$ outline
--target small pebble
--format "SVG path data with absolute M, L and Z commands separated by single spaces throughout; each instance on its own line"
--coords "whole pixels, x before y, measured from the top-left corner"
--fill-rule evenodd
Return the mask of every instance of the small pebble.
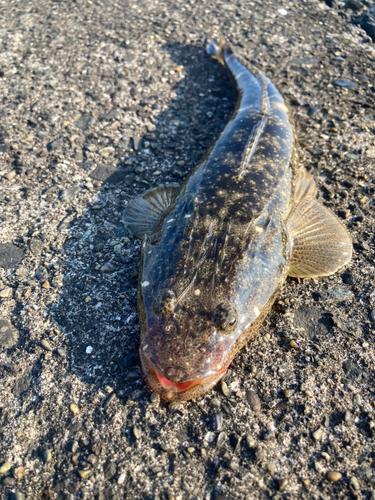
M 226 434 L 223 432 L 221 432 L 218 437 L 217 442 L 217 448 L 221 448 L 223 445 L 226 439 Z
M 317 429 L 316 431 L 312 433 L 312 437 L 313 437 L 315 441 L 320 441 L 322 438 L 323 433 L 322 429 Z
M 351 81 L 345 80 L 347 79 L 340 78 L 333 83 L 336 85 L 351 90 L 357 87 L 357 84 Z
M 223 413 L 220 412 L 215 414 L 215 429 L 216 431 L 220 431 L 222 429 L 223 423 Z
M 344 420 L 345 422 L 349 422 L 351 419 L 351 413 L 348 411 L 346 411 L 344 415 Z
M 261 409 L 261 402 L 258 396 L 255 391 L 251 390 L 250 390 L 246 392 L 246 399 L 248 402 L 251 408 L 254 412 L 259 412 Z
M 47 289 L 51 288 L 50 287 L 50 284 L 48 280 L 47 280 L 42 284 L 42 288 Z
M 153 392 L 152 393 L 150 396 L 150 402 L 154 404 L 158 403 L 159 401 L 160 403 L 160 397 L 157 393 Z
M 286 398 L 290 398 L 291 397 L 295 394 L 295 390 L 291 389 L 289 389 L 284 391 L 284 395 Z
M 319 110 L 319 108 L 315 107 L 310 107 L 308 110 L 308 116 L 310 116 L 310 117 L 315 115 Z
M 310 486 L 310 480 L 306 478 L 303 478 L 302 481 L 303 484 L 306 489 L 308 489 Z
M 22 466 L 18 466 L 20 467 L 15 468 L 13 473 L 14 477 L 16 480 L 20 480 L 23 479 L 25 471 L 25 468 Z
M 112 147 L 106 147 L 99 150 L 99 155 L 103 157 L 107 157 L 111 155 L 115 152 L 115 149 Z
M 342 475 L 341 473 L 333 471 L 328 471 L 326 476 L 329 482 L 335 483 L 339 481 L 341 479 Z
M 85 470 L 79 470 L 78 472 L 79 476 L 83 479 L 87 478 L 91 474 L 91 470 L 89 469 Z
M 298 347 L 297 343 L 293 340 L 291 340 L 289 344 L 291 348 L 298 348 Z
M 357 406 L 359 406 L 361 404 L 362 400 L 361 395 L 358 393 L 354 395 L 353 400 L 353 404 Z
M 93 454 L 91 454 L 87 457 L 87 461 L 90 465 L 94 466 L 96 465 L 98 461 L 97 457 Z
M 119 479 L 118 477 L 117 483 L 120 485 L 124 484 L 126 477 L 126 473 L 122 473 L 121 475 L 120 473 Z
M 271 340 L 271 336 L 268 332 L 263 338 L 264 342 L 269 342 Z
M 251 435 L 247 435 L 246 438 L 246 442 L 249 449 L 251 449 L 255 447 L 256 446 L 256 442 L 252 436 Z
M 52 455 L 51 450 L 47 449 L 44 449 L 42 453 L 42 458 L 44 462 L 48 462 L 51 461 L 52 457 Z
M 116 266 L 111 263 L 105 263 L 102 267 L 101 265 L 100 271 L 103 273 L 108 273 L 106 274 L 112 273 L 117 269 Z
M 69 407 L 70 411 L 75 415 L 79 414 L 80 411 L 78 406 L 74 403 L 71 403 Z
M 330 456 L 328 453 L 324 452 L 322 452 L 321 455 L 327 462 L 329 462 L 331 457 Z
M 94 349 L 93 348 L 92 346 L 87 346 L 85 351 L 87 355 L 88 354 L 92 354 Z
M 64 349 L 58 348 L 57 351 L 56 351 L 59 356 L 59 357 L 64 358 L 66 357 L 66 353 Z
M 41 347 L 46 351 L 51 352 L 53 349 L 48 341 L 49 340 L 43 339 L 41 342 Z
M 136 427 L 133 428 L 133 433 L 136 439 L 140 439 L 141 435 L 142 435 L 140 429 L 139 429 Z
M 276 468 L 274 464 L 272 463 L 268 463 L 266 467 L 268 472 L 270 475 L 274 475 Z
M 173 175 L 180 178 L 184 177 L 183 171 L 182 173 L 180 170 L 176 169 L 174 171 L 173 169 L 172 175 Z
M 0 298 L 11 298 L 12 296 L 12 288 L 6 288 L 0 291 Z
M 175 452 L 175 449 L 171 446 L 167 444 L 163 444 L 162 446 L 161 444 L 161 449 L 165 452 L 170 454 Z
M 288 484 L 288 479 L 286 478 L 284 478 L 279 481 L 279 491 L 283 491 L 286 488 Z
M 193 454 L 195 452 L 195 448 L 193 447 L 188 447 L 187 450 L 190 454 Z
M 227 397 L 230 393 L 230 392 L 227 385 L 225 381 L 222 380 L 221 383 L 221 390 L 224 395 L 225 396 Z
M 229 385 L 230 392 L 231 391 L 236 394 L 237 397 L 242 398 L 243 394 L 240 389 L 240 382 L 241 381 L 237 380 L 233 382 Z
M 237 460 L 235 459 L 231 459 L 228 464 L 228 468 L 232 470 L 233 471 L 237 471 L 239 468 L 239 464 Z
M 5 474 L 11 469 L 12 465 L 10 462 L 5 462 L 0 468 L 0 474 Z
M 352 491 L 358 491 L 360 490 L 360 486 L 357 478 L 353 476 L 353 477 L 350 478 L 349 485 Z
M 110 403 L 114 400 L 116 396 L 115 392 L 111 392 L 113 393 L 110 393 L 108 397 L 105 400 L 103 404 L 103 408 L 104 406 L 105 408 L 110 405 Z
M 79 448 L 79 443 L 76 441 L 74 441 L 71 445 L 71 449 L 70 451 L 74 454 L 76 453 Z
M 7 180 L 11 180 L 16 176 L 16 172 L 17 171 L 13 170 L 11 171 L 4 176 Z

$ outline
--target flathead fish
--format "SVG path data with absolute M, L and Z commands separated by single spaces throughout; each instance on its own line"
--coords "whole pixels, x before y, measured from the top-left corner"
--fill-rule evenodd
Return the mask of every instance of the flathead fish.
M 238 101 L 234 114 L 213 146 L 188 176 L 180 187 L 168 186 L 152 189 L 128 203 L 123 219 L 129 231 L 143 240 L 138 299 L 138 305 L 141 329 L 140 357 L 144 374 L 150 387 L 168 401 L 182 401 L 198 397 L 213 386 L 225 373 L 235 355 L 256 331 L 270 309 L 279 290 L 287 276 L 308 278 L 333 274 L 351 259 L 352 245 L 350 235 L 336 216 L 316 199 L 317 189 L 314 181 L 304 168 L 299 168 L 293 125 L 290 114 L 279 92 L 266 76 L 240 59 L 216 31 L 215 36 L 207 48 L 208 53 L 225 66 L 235 81 L 238 93 Z

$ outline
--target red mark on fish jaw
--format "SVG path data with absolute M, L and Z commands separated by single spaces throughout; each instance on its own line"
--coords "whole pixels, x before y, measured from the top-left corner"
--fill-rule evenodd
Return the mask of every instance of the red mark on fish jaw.
M 173 388 L 179 392 L 183 391 L 192 387 L 199 384 L 200 383 L 200 379 L 195 380 L 186 382 L 178 383 L 176 383 L 172 382 L 159 373 L 155 370 L 154 370 L 157 377 L 160 383 L 164 388 L 168 389 Z
M 173 389 L 177 392 L 181 392 L 203 383 L 206 379 L 206 376 L 202 379 L 198 379 L 187 382 L 177 383 L 172 382 L 166 378 L 154 369 L 154 372 L 159 382 L 163 388 L 168 389 Z M 226 372 L 226 368 L 219 372 L 219 378 Z

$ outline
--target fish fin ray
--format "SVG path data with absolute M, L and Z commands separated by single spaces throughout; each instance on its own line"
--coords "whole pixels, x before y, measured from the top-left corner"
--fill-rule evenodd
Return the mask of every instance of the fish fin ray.
M 218 28 L 215 25 L 213 28 L 213 38 L 209 44 L 207 45 L 206 50 L 209 55 L 215 59 L 217 59 L 220 63 L 224 65 L 224 57 L 223 50 L 225 45 L 225 41 L 223 37 Z
M 168 186 L 162 186 L 148 190 L 141 195 L 131 200 L 126 207 L 122 217 L 124 223 L 127 229 L 136 237 L 142 239 L 146 236 L 152 233 L 175 200 L 181 187 L 174 185 Z
M 292 242 L 292 249 L 288 276 L 297 277 L 314 277 L 331 275 L 350 261 L 352 252 L 352 244 L 350 235 L 339 219 L 328 209 L 311 196 L 305 196 L 294 204 L 288 217 L 286 223 Z
M 296 204 L 300 201 L 305 197 L 308 196 L 312 198 L 316 198 L 317 194 L 317 188 L 314 180 L 304 167 L 302 167 L 297 171 L 296 181 L 296 185 L 294 197 L 294 203 Z

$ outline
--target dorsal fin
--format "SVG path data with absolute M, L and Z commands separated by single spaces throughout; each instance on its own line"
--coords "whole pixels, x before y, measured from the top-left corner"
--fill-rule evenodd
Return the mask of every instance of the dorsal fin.
M 130 232 L 136 237 L 142 239 L 147 235 L 151 234 L 170 207 L 175 201 L 181 187 L 174 185 L 169 185 L 150 189 L 141 195 L 131 200 L 126 207 L 122 217 L 125 225 Z

